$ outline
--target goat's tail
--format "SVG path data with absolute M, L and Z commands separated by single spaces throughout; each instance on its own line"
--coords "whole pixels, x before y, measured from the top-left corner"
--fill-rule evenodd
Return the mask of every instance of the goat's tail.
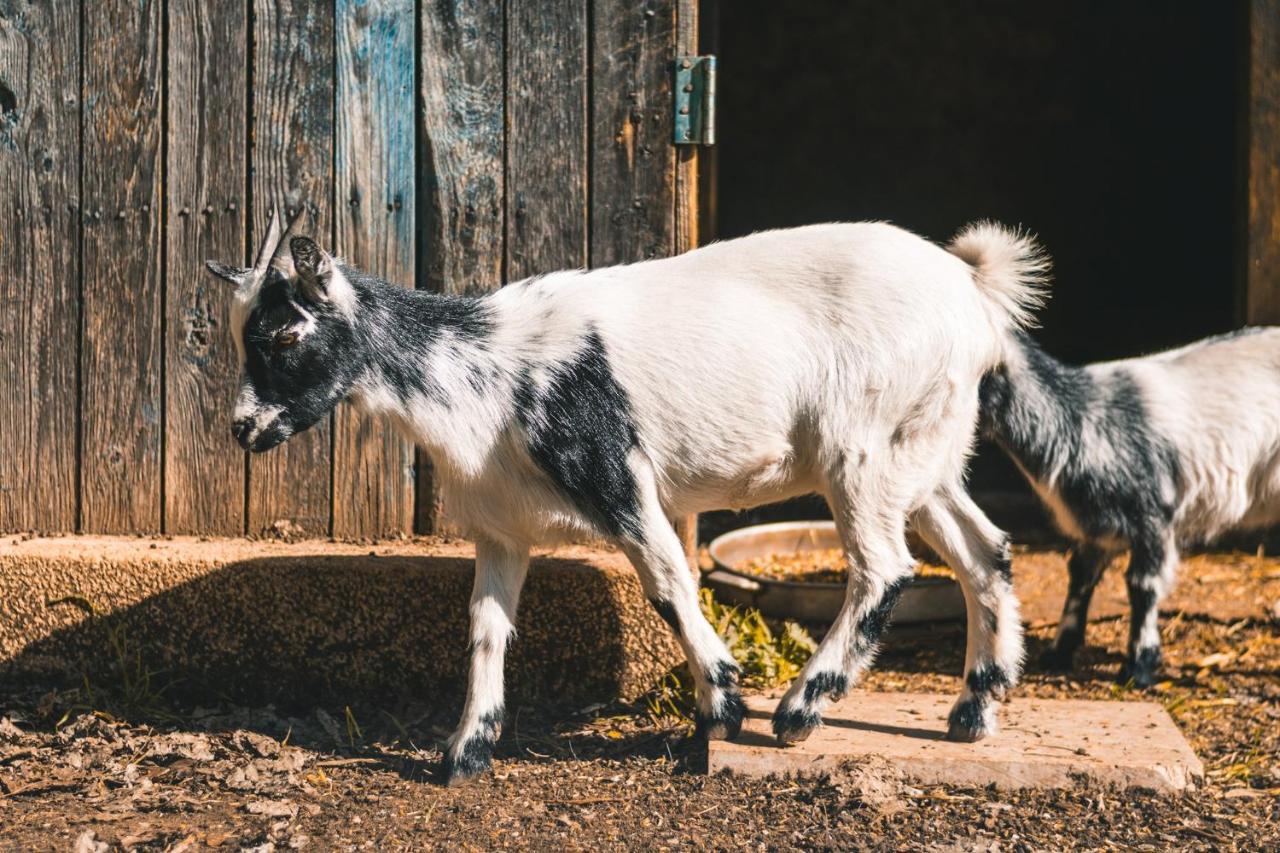
M 1010 326 L 1026 328 L 1034 324 L 1034 312 L 1047 300 L 1050 263 L 1050 258 L 1031 234 L 988 221 L 981 221 L 965 226 L 955 237 L 946 249 L 972 267 L 974 280 L 978 287 L 1006 319 Z

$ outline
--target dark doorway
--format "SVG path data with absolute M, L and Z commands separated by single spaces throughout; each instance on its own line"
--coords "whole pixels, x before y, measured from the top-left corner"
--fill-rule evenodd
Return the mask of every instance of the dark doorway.
M 1238 34 L 1237 4 L 1142 2 L 993 2 L 822 0 L 800 4 L 731 0 L 719 4 L 720 109 L 718 203 L 718 236 L 733 237 L 763 228 L 830 220 L 886 219 L 941 242 L 966 222 L 982 217 L 1025 226 L 1039 234 L 1055 260 L 1055 287 L 1038 335 L 1050 350 L 1073 361 L 1136 354 L 1230 328 L 1236 320 Z
M 707 0 L 707 41 L 715 46 L 720 68 L 715 218 L 718 237 L 727 238 L 766 228 L 833 220 L 886 219 L 937 241 L 946 241 L 961 225 L 981 217 L 1024 226 L 1037 233 L 1054 258 L 1054 293 L 1036 334 L 1051 352 L 1074 362 L 1141 354 L 1237 326 L 1241 214 L 1237 116 L 1243 25 L 1237 4 L 1141 2 L 992 2 L 825 0 L 786 5 L 756 0 Z M 1025 539 L 1046 528 L 1033 497 L 1004 458 L 987 447 L 972 466 L 971 485 L 995 520 Z M 809 500 L 733 518 L 713 513 L 704 520 L 704 533 L 764 518 L 814 516 L 822 504 Z

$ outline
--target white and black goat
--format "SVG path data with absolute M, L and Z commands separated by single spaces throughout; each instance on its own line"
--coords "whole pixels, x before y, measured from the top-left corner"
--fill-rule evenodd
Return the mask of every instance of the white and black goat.
M 982 428 L 1011 456 L 1051 512 L 1060 530 L 1077 543 L 1069 560 L 1069 590 L 1054 644 L 1041 661 L 1049 669 L 1068 670 L 1083 639 L 1091 595 L 1106 566 L 1124 549 L 1130 549 L 1126 578 L 1131 607 L 1129 645 L 1119 680 L 1149 687 L 1161 667 L 1158 605 L 1172 583 L 1179 558 L 1179 544 L 1206 542 L 1230 530 L 1263 527 L 1280 521 L 1280 329 L 1250 328 L 1151 356 L 1075 367 L 1056 361 L 1021 331 L 1014 331 L 1005 363 L 982 381 Z
M 279 238 L 275 217 L 253 269 L 210 264 L 211 272 L 236 284 L 234 331 L 245 367 L 232 433 L 250 451 L 265 451 L 314 423 L 347 397 L 368 413 L 383 414 L 431 455 L 453 515 L 477 542 L 468 693 L 461 723 L 447 745 L 443 770 L 452 782 L 486 770 L 503 717 L 503 656 L 512 631 L 530 546 L 585 532 L 605 534 L 627 554 L 654 606 L 679 638 L 697 683 L 699 730 L 709 738 L 734 737 L 744 716 L 734 660 L 700 612 L 693 575 L 670 519 L 710 508 L 746 507 L 815 491 L 828 497 L 852 569 L 843 611 L 774 714 L 773 729 L 783 743 L 804 739 L 817 724 L 828 699 L 841 696 L 871 662 L 882 629 L 914 567 L 903 536 L 907 521 L 957 570 L 970 612 L 965 689 L 950 715 L 949 736 L 970 742 L 994 731 L 995 702 L 1019 675 L 1022 650 L 1017 604 L 1011 592 L 1005 536 L 973 505 L 963 486 L 964 466 L 976 433 L 979 379 L 1000 362 L 1008 330 L 1026 321 L 1038 301 L 1043 259 L 1029 240 L 994 225 L 970 226 L 946 250 L 888 224 L 836 224 L 769 232 L 706 247 L 675 258 L 527 279 L 480 298 L 449 297 L 403 289 L 336 262 L 307 237 Z

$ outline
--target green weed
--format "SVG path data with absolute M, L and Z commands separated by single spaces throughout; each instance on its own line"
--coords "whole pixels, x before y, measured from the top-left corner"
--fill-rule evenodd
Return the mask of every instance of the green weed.
M 142 713 L 153 716 L 172 717 L 165 709 L 164 694 L 179 682 L 172 680 L 161 683 L 156 679 L 160 671 L 148 669 L 143 660 L 141 646 L 130 637 L 125 621 L 103 625 L 105 645 L 110 657 L 114 680 L 112 684 L 95 686 L 87 673 L 82 673 L 81 701 L 73 703 L 69 711 L 101 711 L 100 705 L 105 704 L 108 696 L 123 710 L 131 714 Z M 101 610 L 85 597 L 73 595 L 45 602 L 48 607 L 54 607 L 70 605 L 82 611 L 91 620 L 106 619 Z
M 710 589 L 701 589 L 699 595 L 702 611 L 741 668 L 741 682 L 745 687 L 768 688 L 788 683 L 796 677 L 816 648 L 816 643 L 804 628 L 794 622 L 784 622 L 777 631 L 757 609 L 725 605 L 716 601 Z M 686 666 L 682 665 L 663 676 L 644 698 L 647 714 L 656 724 L 691 724 L 696 706 L 693 681 Z

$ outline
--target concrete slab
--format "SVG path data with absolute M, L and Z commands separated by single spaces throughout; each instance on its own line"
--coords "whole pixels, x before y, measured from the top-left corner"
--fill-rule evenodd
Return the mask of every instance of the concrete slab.
M 1121 789 L 1135 787 L 1170 793 L 1194 786 L 1203 775 L 1203 766 L 1165 711 L 1157 704 L 1146 702 L 1055 700 L 1015 697 L 1001 708 L 1001 733 L 973 745 L 945 741 L 946 717 L 955 697 L 942 695 L 856 692 L 830 708 L 825 723 L 804 742 L 788 747 L 778 746 L 769 724 L 777 699 L 776 695 L 747 697 L 748 717 L 738 742 L 711 742 L 708 752 L 708 772 L 725 770 L 748 776 L 821 774 L 875 755 L 886 760 L 914 783 L 978 786 L 993 784 L 1002 789 L 1074 787 L 1080 779 L 1090 786 Z

